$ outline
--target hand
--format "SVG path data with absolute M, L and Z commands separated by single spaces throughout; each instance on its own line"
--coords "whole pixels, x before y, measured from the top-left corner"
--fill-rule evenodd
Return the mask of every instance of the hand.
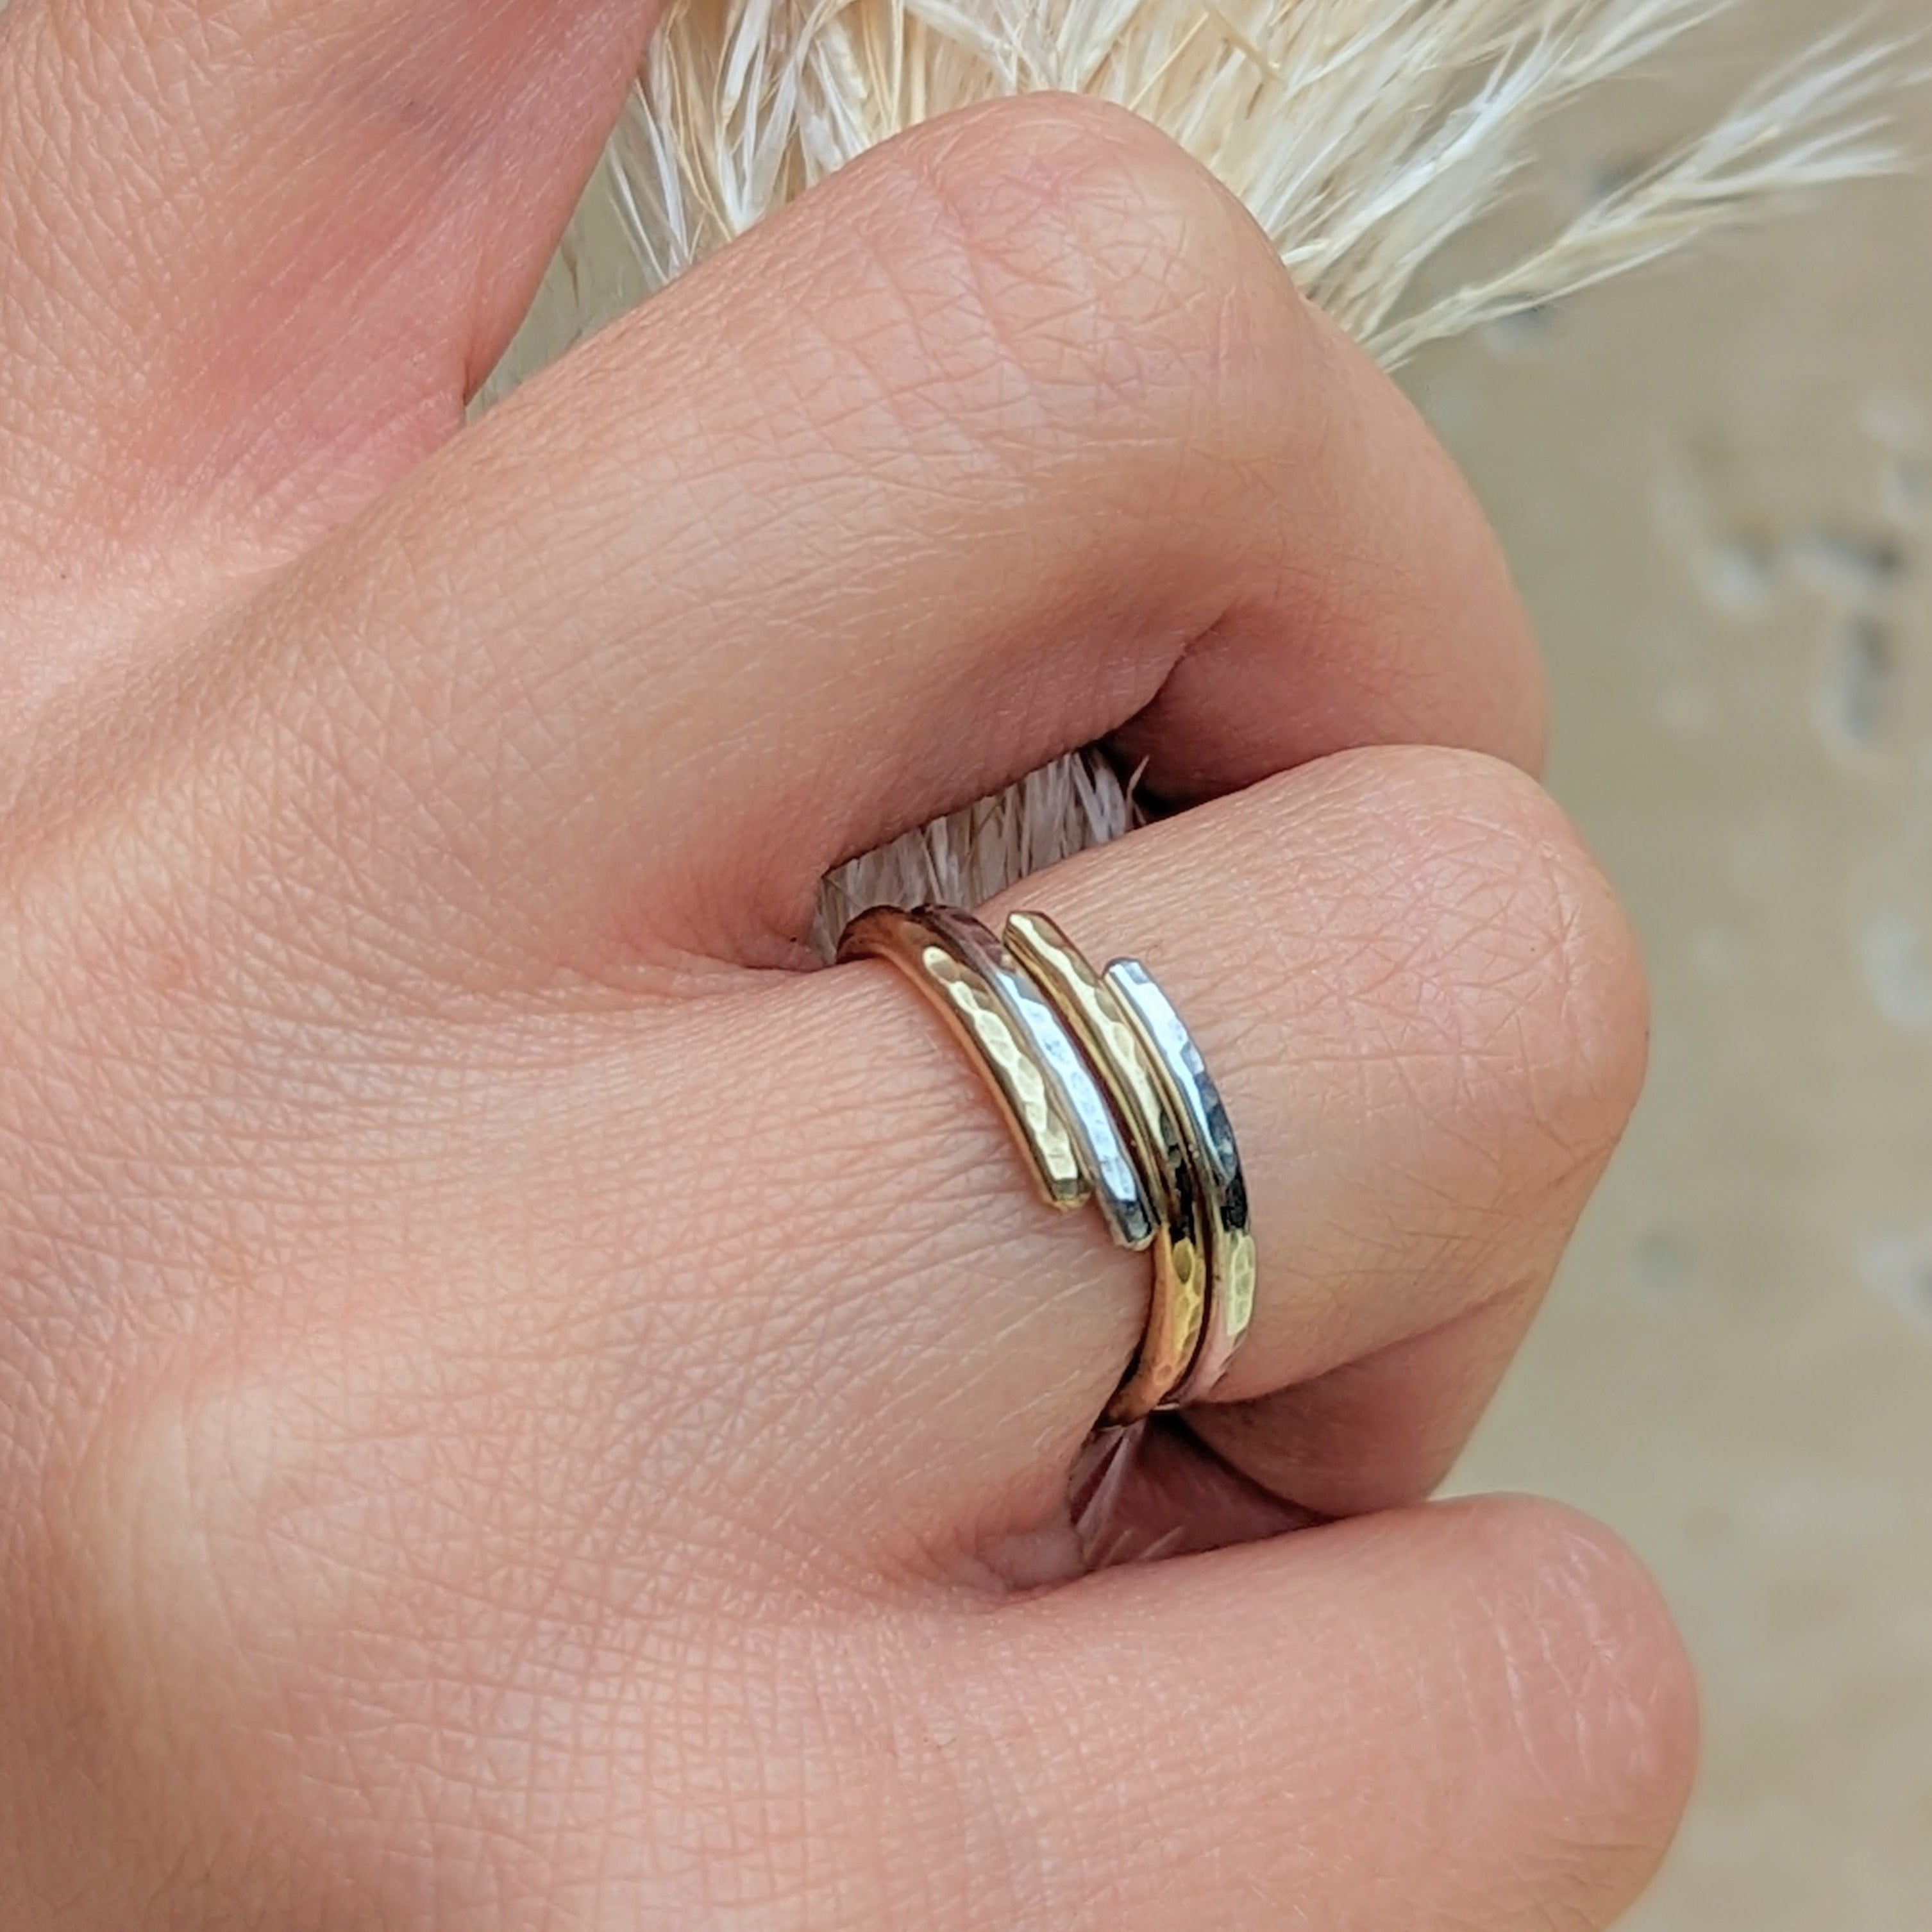
M 519 313 L 638 50 L 634 10 L 584 5 L 13 0 L 0 24 L 0 513 L 8 734 L 0 1135 L 0 1374 L 4 1376 L 0 1814 L 9 1928 L 933 1928 L 933 1932 L 1600 1927 L 1648 1874 L 1683 1800 L 1694 1719 L 1684 1664 L 1648 1583 L 1606 1533 L 1527 1502 L 1422 1506 L 1519 1336 L 1639 1082 L 1643 1000 L 1630 941 L 1600 878 L 1534 784 L 1543 703 L 1525 623 L 1477 512 L 1398 394 L 1304 306 L 1239 209 L 1160 138 L 1120 116 L 1046 99 L 935 124 L 858 164 L 458 434 L 462 401 Z M 1138 1333 L 1145 1264 L 1041 1208 L 965 1061 L 886 968 L 798 970 L 818 878 L 841 857 L 1108 734 L 1176 815 L 1027 886 L 1091 950 L 1144 956 L 1201 1036 L 1244 1142 L 1263 1267 L 1257 1327 L 1217 1402 L 1152 1436 L 1130 1512 L 1215 1552 L 1079 1578 L 1066 1474 Z M 1244 1543 L 1310 1514 L 1358 1520 Z

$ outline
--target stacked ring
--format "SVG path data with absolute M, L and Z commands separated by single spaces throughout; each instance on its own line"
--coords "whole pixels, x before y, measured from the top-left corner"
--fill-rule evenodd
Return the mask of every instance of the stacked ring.
M 1192 1036 L 1150 974 L 1137 960 L 1116 959 L 1097 974 L 1053 921 L 1036 912 L 1015 912 L 1000 937 L 958 908 L 928 904 L 910 910 L 876 907 L 854 919 L 840 939 L 838 958 L 883 958 L 905 974 L 970 1052 L 1049 1206 L 1069 1210 L 1092 1201 L 1116 1245 L 1152 1254 L 1152 1282 L 1141 1342 L 1102 1417 L 1115 1425 L 1200 1399 L 1223 1375 L 1248 1328 L 1254 1304 L 1256 1261 L 1240 1158 L 1225 1108 Z

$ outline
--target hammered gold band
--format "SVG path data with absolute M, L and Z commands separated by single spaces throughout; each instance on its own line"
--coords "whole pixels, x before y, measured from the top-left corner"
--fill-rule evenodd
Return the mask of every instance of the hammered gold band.
M 880 906 L 858 916 L 841 937 L 838 958 L 880 958 L 892 962 L 926 998 L 973 1058 L 1049 1206 L 1066 1210 L 1094 1201 L 1117 1246 L 1150 1252 L 1152 1280 L 1142 1342 L 1102 1419 L 1118 1424 L 1201 1398 L 1225 1372 L 1252 1318 L 1256 1269 L 1244 1177 L 1226 1112 L 1190 1034 L 1140 962 L 1118 959 L 1098 974 L 1054 922 L 1036 911 L 1014 913 L 1000 938 L 958 908 L 929 904 L 909 911 Z

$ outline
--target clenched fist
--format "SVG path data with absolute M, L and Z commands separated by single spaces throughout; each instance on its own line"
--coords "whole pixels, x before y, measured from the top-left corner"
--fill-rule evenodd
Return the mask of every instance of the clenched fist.
M 1684 1664 L 1648 1583 L 1606 1533 L 1527 1502 L 1423 1505 L 1514 1347 L 1638 1084 L 1644 1001 L 1630 939 L 1600 878 L 1534 783 L 1543 699 L 1524 620 L 1467 494 L 1395 391 L 1301 302 L 1243 212 L 1162 140 L 1126 117 L 1046 97 L 938 122 L 860 161 L 459 433 L 463 403 L 524 304 L 639 52 L 642 13 L 584 0 L 10 0 L 0 32 L 0 1865 L 5 1932 L 617 1932 L 723 1927 L 858 1932 L 1546 1931 L 1606 1924 L 1652 1868 L 1683 1801 L 1694 1722 Z M 1242 1136 L 1262 1266 L 1255 1329 L 1216 1400 L 1149 1432 L 1117 1509 L 1175 1558 L 1086 1574 L 1067 1476 L 1141 1330 L 1147 1264 L 1039 1204 L 969 1065 L 887 967 L 812 970 L 801 940 L 828 866 L 1096 739 L 1138 766 L 1160 821 L 1025 888 L 1095 952 L 1144 957 L 1196 1030 Z

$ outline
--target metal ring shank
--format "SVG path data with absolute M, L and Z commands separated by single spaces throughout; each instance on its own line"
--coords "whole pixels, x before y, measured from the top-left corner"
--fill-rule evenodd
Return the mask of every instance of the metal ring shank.
M 1163 1213 L 1152 1250 L 1153 1279 L 1143 1336 L 1136 1358 L 1104 1414 L 1107 1422 L 1129 1423 L 1167 1403 L 1183 1384 L 1198 1352 L 1208 1307 L 1210 1233 L 1206 1196 L 1210 1178 L 1191 1148 L 1189 1130 L 1166 1099 L 1162 1082 L 1119 999 L 1054 922 L 1039 913 L 1021 911 L 1008 919 L 1004 935 L 1009 949 L 1037 982 L 1078 1040 L 1120 1116 L 1145 1178 L 1158 1191 Z
M 1042 1199 L 1057 1210 L 1072 1210 L 1090 1198 L 1090 1187 L 1076 1155 L 1070 1134 L 1052 1100 L 1044 1076 L 982 975 L 963 962 L 910 914 L 896 908 L 879 906 L 860 914 L 841 937 L 837 956 L 841 962 L 868 957 L 887 960 L 902 973 L 968 1050 L 1024 1156 Z
M 922 907 L 910 912 L 881 907 L 861 915 L 841 938 L 839 958 L 882 957 L 901 968 L 970 1051 L 1050 1205 L 1072 1208 L 1093 1198 L 1118 1245 L 1143 1250 L 1154 1240 L 1157 1221 L 1139 1173 L 1104 1094 L 1060 1018 L 992 934 L 969 916 L 945 907 Z
M 1137 1252 L 1154 1241 L 1159 1220 L 1149 1196 L 1153 1191 L 1129 1148 L 1114 1109 L 1094 1068 L 1070 1031 L 1065 1018 L 1004 944 L 979 921 L 953 908 L 929 904 L 917 908 L 912 916 L 982 976 L 1009 1019 L 1029 1044 L 1073 1140 L 1076 1156 L 1090 1184 L 1095 1203 L 1116 1245 Z
M 1161 1075 L 1168 1100 L 1180 1110 L 1206 1163 L 1210 1224 L 1209 1306 L 1199 1350 L 1186 1378 L 1170 1398 L 1172 1406 L 1198 1400 L 1219 1382 L 1250 1326 L 1256 1298 L 1256 1257 L 1244 1172 L 1231 1124 L 1219 1093 L 1192 1036 L 1165 994 L 1139 962 L 1124 958 L 1110 962 L 1102 976 L 1117 994 Z

